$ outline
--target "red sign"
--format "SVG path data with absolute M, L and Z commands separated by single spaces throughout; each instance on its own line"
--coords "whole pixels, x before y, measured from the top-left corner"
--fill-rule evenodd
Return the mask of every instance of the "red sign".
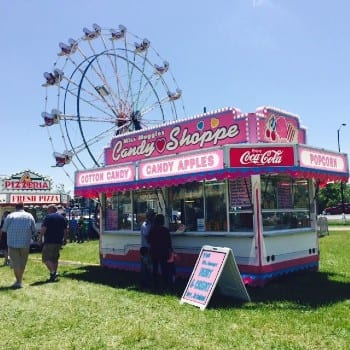
M 294 147 L 290 146 L 277 146 L 275 147 L 253 147 L 231 148 L 230 151 L 230 167 L 257 167 L 290 166 L 295 166 L 294 157 Z

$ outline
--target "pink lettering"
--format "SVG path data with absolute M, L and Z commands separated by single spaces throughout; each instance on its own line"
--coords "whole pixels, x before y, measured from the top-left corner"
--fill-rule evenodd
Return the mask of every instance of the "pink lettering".
M 117 161 L 121 158 L 123 159 L 129 157 L 137 155 L 143 155 L 146 157 L 150 156 L 153 152 L 155 148 L 154 143 L 147 143 L 147 140 L 143 140 L 140 144 L 136 146 L 126 147 L 123 148 L 123 141 L 119 140 L 121 141 L 116 142 L 116 143 L 113 149 L 112 156 L 113 160 Z
M 337 168 L 337 159 L 333 157 L 327 155 L 323 155 L 314 153 L 310 153 L 310 163 L 313 165 L 322 166 L 330 168 Z
M 166 147 L 170 151 L 175 150 L 179 147 L 187 146 L 192 145 L 199 145 L 199 147 L 203 147 L 207 143 L 212 143 L 213 145 L 217 145 L 219 141 L 224 139 L 236 137 L 239 133 L 239 128 L 237 124 L 233 124 L 228 128 L 224 127 L 218 128 L 214 130 L 207 130 L 203 132 L 195 131 L 197 132 L 189 133 L 186 127 L 180 135 L 181 129 L 180 127 L 175 127 L 170 134 L 170 140 Z

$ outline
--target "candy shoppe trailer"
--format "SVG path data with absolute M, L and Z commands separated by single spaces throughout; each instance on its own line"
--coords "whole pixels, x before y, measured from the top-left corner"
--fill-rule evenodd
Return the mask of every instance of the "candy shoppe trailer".
M 288 273 L 305 269 L 319 269 L 319 250 L 317 230 L 316 200 L 319 187 L 330 181 L 347 181 L 349 175 L 347 155 L 306 146 L 306 130 L 302 127 L 298 116 L 272 107 L 262 107 L 251 113 L 245 114 L 233 107 L 162 125 L 158 127 L 136 131 L 114 137 L 105 152 L 105 167 L 77 172 L 75 180 L 75 195 L 100 198 L 101 206 L 100 262 L 102 266 L 130 270 L 139 270 L 140 227 L 149 208 L 165 215 L 172 234 L 173 246 L 179 256 L 177 272 L 182 275 L 190 275 L 202 245 L 207 245 L 231 248 L 245 284 L 264 285 L 269 279 Z

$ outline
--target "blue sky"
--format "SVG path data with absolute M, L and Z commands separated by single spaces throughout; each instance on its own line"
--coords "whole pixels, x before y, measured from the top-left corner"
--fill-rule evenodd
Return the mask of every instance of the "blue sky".
M 1 154 L 0 175 L 7 175 L 29 169 L 46 176 L 50 176 L 55 184 L 64 184 L 67 190 L 73 190 L 73 185 L 69 177 L 61 168 L 50 167 L 54 164 L 52 151 L 46 130 L 38 125 L 42 123 L 41 113 L 45 104 L 45 89 L 40 85 L 44 82 L 43 73 L 50 70 L 57 59 L 58 43 L 83 37 L 82 29 L 96 23 L 105 28 L 117 28 L 119 24 L 125 25 L 128 30 L 142 38 L 147 38 L 162 57 L 170 62 L 172 72 L 183 93 L 183 102 L 187 116 L 202 113 L 204 105 L 208 111 L 229 106 L 237 107 L 244 112 L 251 112 L 263 105 L 275 106 L 299 115 L 302 123 L 308 130 L 308 145 L 338 151 L 337 130 L 342 123 L 349 124 L 340 130 L 341 150 L 347 154 L 350 150 L 350 103 L 350 68 L 349 49 L 350 27 L 348 19 L 350 4 L 347 0 L 324 1 L 314 0 L 243 0 L 189 1 L 179 0 L 171 2 L 156 0 L 140 1 L 82 0 L 13 0 L 0 2 L 0 30 L 2 34 L 0 62 L 1 76 Z

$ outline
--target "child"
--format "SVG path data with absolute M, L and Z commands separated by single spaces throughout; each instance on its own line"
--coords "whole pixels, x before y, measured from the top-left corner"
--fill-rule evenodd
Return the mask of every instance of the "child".
M 175 264 L 178 258 L 177 254 L 173 251 L 172 251 L 168 260 L 167 261 L 167 272 L 169 284 L 171 286 L 173 286 L 175 282 L 176 276 L 176 266 Z
M 141 247 L 140 250 L 141 271 L 141 283 L 142 287 L 148 287 L 150 283 L 151 269 L 151 260 L 149 255 L 149 251 L 148 247 Z

